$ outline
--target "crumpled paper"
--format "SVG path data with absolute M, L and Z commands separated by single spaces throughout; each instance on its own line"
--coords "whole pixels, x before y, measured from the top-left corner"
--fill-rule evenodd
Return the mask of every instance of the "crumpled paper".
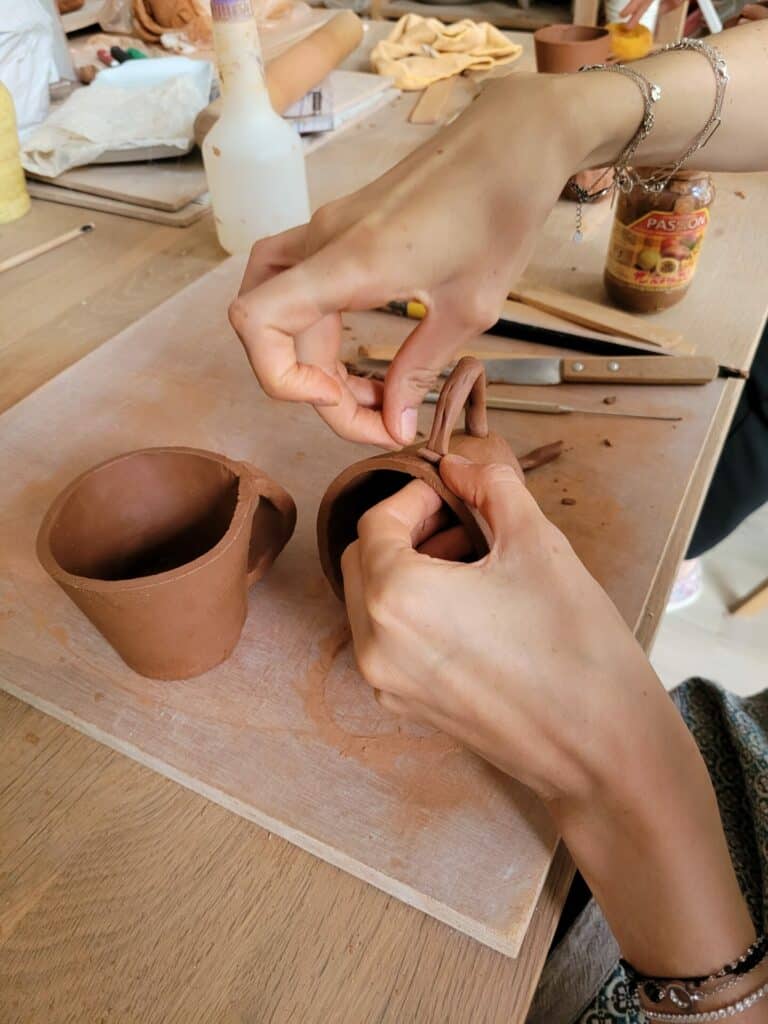
M 22 142 L 22 165 L 28 171 L 52 178 L 72 168 L 92 163 L 106 152 L 137 150 L 159 145 L 177 148 L 180 154 L 188 152 L 194 140 L 193 129 L 195 117 L 208 103 L 210 86 L 196 76 L 186 74 L 174 77 L 153 86 L 125 88 L 99 84 L 98 78 L 88 87 L 77 90 Z
M 423 89 L 436 81 L 459 74 L 468 69 L 485 70 L 516 60 L 522 52 L 522 47 L 506 38 L 501 31 L 487 22 L 480 23 L 467 19 L 451 24 L 444 24 L 435 18 L 425 18 L 415 14 L 407 14 L 398 21 L 389 36 L 376 45 L 371 54 L 372 64 L 377 73 L 390 77 L 398 87 L 404 90 Z

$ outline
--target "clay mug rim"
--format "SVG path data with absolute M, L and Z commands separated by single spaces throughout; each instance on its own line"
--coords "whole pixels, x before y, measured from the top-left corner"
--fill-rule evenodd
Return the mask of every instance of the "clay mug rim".
M 537 71 L 541 73 L 565 74 L 577 72 L 580 67 L 597 63 L 608 63 L 612 61 L 609 31 L 604 27 L 582 26 L 564 23 L 547 26 L 534 32 L 534 46 Z
M 217 560 L 235 543 L 249 516 L 256 518 L 259 503 L 263 497 L 274 506 L 280 515 L 284 529 L 278 541 L 265 550 L 253 565 L 249 563 L 246 580 L 248 589 L 265 574 L 292 535 L 296 520 L 296 506 L 290 494 L 261 470 L 244 460 L 235 460 L 213 451 L 183 446 L 154 446 L 125 452 L 111 457 L 82 472 L 61 490 L 47 509 L 38 532 L 36 544 L 37 557 L 42 567 L 54 581 L 66 583 L 73 588 L 106 594 L 154 588 L 175 582 L 204 569 Z M 64 506 L 84 481 L 120 462 L 140 456 L 157 454 L 179 454 L 200 457 L 226 466 L 238 480 L 237 499 L 231 520 L 223 536 L 203 554 L 174 568 L 145 576 L 106 580 L 73 573 L 61 566 L 53 553 L 50 541 L 52 531 Z
M 588 46 L 600 40 L 610 41 L 610 33 L 607 28 L 600 26 L 592 26 L 576 25 L 569 23 L 558 23 L 540 28 L 534 32 L 534 42 L 542 43 L 548 47 L 576 48 Z M 578 35 L 582 33 L 588 33 L 580 38 L 565 38 L 570 34 Z

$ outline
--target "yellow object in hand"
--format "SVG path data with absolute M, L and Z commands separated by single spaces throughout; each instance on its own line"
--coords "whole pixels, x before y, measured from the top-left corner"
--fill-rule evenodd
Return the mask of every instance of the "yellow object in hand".
M 653 35 L 647 27 L 639 24 L 631 28 L 622 23 L 611 23 L 606 26 L 610 34 L 612 56 L 621 61 L 630 61 L 644 58 L 651 51 L 653 44 Z
M 0 81 L 0 223 L 7 223 L 23 216 L 31 208 L 20 158 L 19 145 L 13 101 L 8 89 Z

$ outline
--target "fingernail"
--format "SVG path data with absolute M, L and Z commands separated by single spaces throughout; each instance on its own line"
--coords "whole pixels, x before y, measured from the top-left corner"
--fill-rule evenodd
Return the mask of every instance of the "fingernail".
M 417 417 L 418 413 L 416 408 L 407 408 L 401 413 L 400 426 L 400 430 L 401 438 L 404 443 L 411 443 L 415 438 L 417 430 Z

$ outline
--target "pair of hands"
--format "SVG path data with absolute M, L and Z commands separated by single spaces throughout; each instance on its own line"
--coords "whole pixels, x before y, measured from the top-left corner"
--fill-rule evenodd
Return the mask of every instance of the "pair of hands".
M 392 448 L 414 440 L 418 406 L 456 350 L 494 322 L 505 295 L 528 261 L 538 231 L 569 176 L 590 150 L 593 119 L 586 102 L 571 104 L 572 82 L 558 77 L 522 74 L 490 83 L 466 114 L 380 179 L 359 192 L 319 210 L 310 224 L 256 244 L 230 317 L 263 389 L 274 398 L 311 403 L 330 427 L 347 439 Z M 583 786 L 586 729 L 606 725 L 618 667 L 633 663 L 636 678 L 647 681 L 650 668 L 611 603 L 582 566 L 559 531 L 544 518 L 513 467 L 475 467 L 447 457 L 440 468 L 447 485 L 488 520 L 495 537 L 494 550 L 478 564 L 460 564 L 462 536 L 440 533 L 439 500 L 425 484 L 414 483 L 367 514 L 359 525 L 359 539 L 344 556 L 345 593 L 359 667 L 387 706 L 449 732 L 545 797 Z M 394 359 L 384 384 L 350 377 L 339 360 L 342 310 L 372 309 L 392 300 L 420 299 L 430 310 Z M 514 111 L 515 132 L 498 131 Z

